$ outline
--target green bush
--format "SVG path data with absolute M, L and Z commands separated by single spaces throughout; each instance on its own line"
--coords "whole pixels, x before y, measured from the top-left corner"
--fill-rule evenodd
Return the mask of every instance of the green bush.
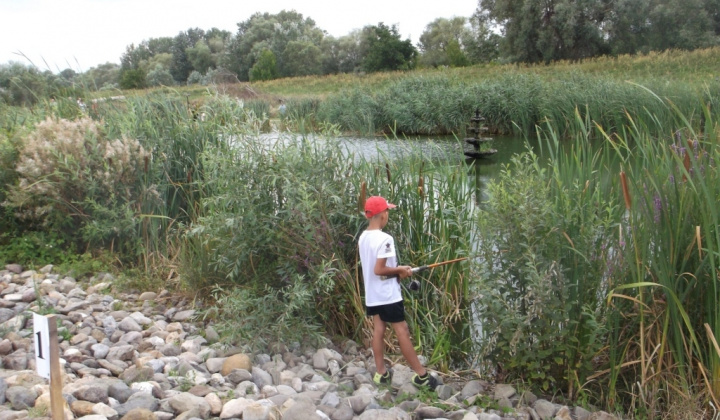
M 315 309 L 314 294 L 304 279 L 293 279 L 288 286 L 278 289 L 268 287 L 255 291 L 242 287 L 236 287 L 231 290 L 217 288 L 212 291 L 215 303 L 213 307 L 203 312 L 203 317 L 215 320 L 215 325 L 224 342 L 233 345 L 247 345 L 254 351 L 266 350 L 271 343 L 291 343 L 296 342 L 316 346 L 321 342 L 323 329 L 314 315 Z M 239 323 L 243 328 L 238 328 Z
M 481 276 L 478 283 L 478 319 L 482 327 L 481 354 L 492 370 L 508 381 L 522 381 L 539 390 L 564 389 L 574 399 L 589 375 L 595 372 L 594 358 L 605 342 L 604 318 L 606 308 L 602 299 L 606 290 L 607 262 L 612 256 L 608 254 L 615 244 L 609 243 L 606 236 L 611 229 L 611 214 L 603 210 L 612 208 L 612 201 L 594 193 L 582 183 L 547 182 L 554 177 L 539 166 L 538 157 L 529 152 L 515 158 L 488 187 L 490 199 L 479 215 L 478 222 L 482 233 L 481 246 Z
M 12 263 L 20 264 L 24 266 L 35 267 L 41 267 L 47 264 L 60 264 L 69 262 L 75 252 L 75 250 L 72 244 L 67 244 L 64 236 L 56 232 L 47 232 L 27 231 L 21 233 L 21 236 L 12 236 L 8 233 L 0 233 L 0 266 Z
M 147 87 L 146 79 L 146 75 L 142 69 L 130 69 L 130 70 L 121 71 L 119 83 L 121 89 L 141 89 Z

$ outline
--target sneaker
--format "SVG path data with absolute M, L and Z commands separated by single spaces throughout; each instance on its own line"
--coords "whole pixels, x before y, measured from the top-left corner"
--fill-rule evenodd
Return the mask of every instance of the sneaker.
M 387 369 L 385 373 L 386 374 L 380 375 L 380 374 L 376 372 L 373 378 L 373 381 L 378 385 L 388 385 L 391 383 L 392 377 L 392 373 L 393 375 L 392 369 Z
M 412 378 L 412 383 L 417 387 L 429 388 L 434 391 L 438 385 L 438 380 L 428 372 L 423 376 L 416 375 L 415 373 Z

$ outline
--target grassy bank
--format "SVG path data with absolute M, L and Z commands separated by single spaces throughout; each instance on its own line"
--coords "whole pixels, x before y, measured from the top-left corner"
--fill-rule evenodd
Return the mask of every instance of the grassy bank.
M 277 98 L 286 98 L 291 113 L 305 119 L 304 127 L 313 127 L 325 123 L 337 124 L 342 130 L 367 134 L 382 132 L 394 134 L 455 134 L 464 137 L 469 117 L 478 108 L 494 133 L 529 132 L 534 126 L 550 120 L 562 131 L 570 127 L 576 108 L 589 119 L 612 131 L 630 122 L 626 114 L 637 115 L 644 112 L 655 116 L 654 130 L 660 130 L 662 126 L 679 123 L 668 109 L 665 100 L 674 103 L 696 128 L 700 124 L 702 103 L 718 103 L 720 91 L 717 69 L 720 64 L 720 48 L 689 52 L 671 51 L 640 56 L 626 56 L 590 59 L 576 63 L 560 62 L 549 65 L 518 66 L 514 65 L 486 65 L 463 68 L 427 69 L 406 73 L 324 76 L 262 82 L 253 85 L 253 90 Z M 314 107 L 306 106 L 310 97 L 316 102 Z

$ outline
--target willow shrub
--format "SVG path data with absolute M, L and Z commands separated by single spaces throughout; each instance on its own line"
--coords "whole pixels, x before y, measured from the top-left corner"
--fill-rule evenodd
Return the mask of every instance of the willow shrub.
M 482 328 L 481 353 L 487 369 L 506 380 L 520 381 L 534 388 L 546 391 L 562 389 L 572 398 L 577 397 L 589 375 L 595 372 L 593 359 L 604 344 L 605 307 L 603 303 L 603 280 L 611 247 L 605 235 L 612 227 L 612 201 L 603 196 L 595 186 L 597 175 L 565 184 L 552 173 L 547 173 L 531 151 L 516 157 L 489 186 L 489 200 L 480 213 L 478 221 L 481 232 L 481 275 L 476 303 L 477 315 Z

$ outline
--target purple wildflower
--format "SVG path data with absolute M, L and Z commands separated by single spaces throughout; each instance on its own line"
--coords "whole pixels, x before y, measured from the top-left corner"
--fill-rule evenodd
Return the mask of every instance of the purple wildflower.
M 654 220 L 657 225 L 660 221 L 660 219 L 662 208 L 662 203 L 661 199 L 659 195 L 655 195 L 654 198 Z

